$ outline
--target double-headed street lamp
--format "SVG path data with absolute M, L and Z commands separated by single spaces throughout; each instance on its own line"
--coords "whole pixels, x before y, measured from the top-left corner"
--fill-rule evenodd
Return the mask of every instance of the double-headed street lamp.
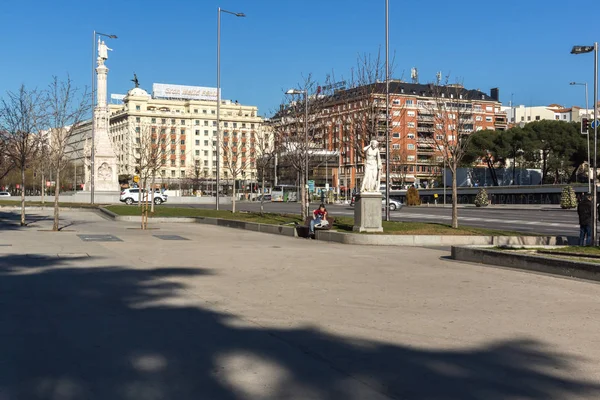
M 589 130 L 586 130 L 585 134 L 587 135 L 587 144 L 588 166 L 588 193 L 591 193 L 591 181 L 589 175 L 589 167 L 591 166 L 590 157 L 590 147 L 589 134 Z M 588 87 L 587 82 L 584 83 L 570 82 L 571 87 L 572 86 L 585 86 L 585 94 L 586 114 L 586 118 L 588 118 L 588 112 L 589 108 L 588 99 Z
M 96 46 L 97 38 L 100 36 L 106 37 L 112 39 L 117 39 L 117 35 L 100 33 L 94 30 L 93 33 L 92 70 L 92 86 L 91 95 L 92 99 L 91 103 L 92 111 L 92 125 L 91 138 L 92 142 L 91 147 L 91 152 L 90 163 L 91 169 L 90 184 L 91 204 L 94 204 L 95 190 L 95 108 L 96 104 L 95 100 L 96 82 L 96 65 L 97 53 Z
M 216 167 L 216 210 L 219 210 L 219 200 L 220 178 L 220 148 L 221 144 L 220 137 L 220 107 L 221 103 L 220 84 L 220 52 L 221 30 L 221 12 L 233 15 L 237 17 L 245 17 L 246 15 L 240 12 L 232 12 L 218 8 L 217 29 L 217 108 L 216 112 L 217 116 L 216 118 L 217 128 L 216 153 L 217 164 Z M 235 179 L 233 183 L 235 186 Z
M 305 167 L 305 187 L 307 198 L 308 198 L 309 159 L 308 156 L 308 90 L 289 89 L 285 94 L 292 95 L 297 95 L 304 94 L 305 109 L 304 128 L 305 138 L 304 148 L 305 161 L 304 159 Z M 309 214 L 309 206 L 307 201 L 306 204 L 306 216 L 310 215 Z
M 593 46 L 573 46 L 570 54 L 580 54 L 594 52 L 594 119 L 593 123 L 594 133 L 594 151 L 593 174 L 593 200 L 592 215 L 593 219 L 592 232 L 592 243 L 595 247 L 597 240 L 597 143 L 598 115 L 598 42 L 595 42 Z

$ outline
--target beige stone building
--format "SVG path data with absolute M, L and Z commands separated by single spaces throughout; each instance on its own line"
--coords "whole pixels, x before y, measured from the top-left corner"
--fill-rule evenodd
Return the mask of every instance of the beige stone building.
M 140 88 L 131 89 L 123 98 L 119 104 L 109 104 L 109 135 L 117 160 L 118 173 L 122 182 L 124 177 L 136 175 L 142 145 L 145 137 L 150 136 L 154 145 L 159 146 L 161 162 L 157 176 L 157 182 L 164 185 L 178 184 L 191 178 L 201 179 L 205 182 L 215 182 L 217 163 L 217 114 L 216 89 L 184 86 L 155 84 L 153 95 Z M 256 160 L 254 156 L 255 138 L 263 133 L 263 118 L 259 117 L 257 107 L 240 104 L 236 101 L 222 100 L 220 108 L 221 138 L 220 143 L 227 142 L 227 137 L 240 138 L 240 163 L 243 159 L 243 167 L 236 178 L 239 187 L 242 180 L 248 185 L 257 180 Z M 90 125 L 72 140 L 73 159 L 83 162 L 80 155 L 86 153 L 85 148 L 91 134 Z M 232 176 L 223 160 L 226 152 L 220 146 L 221 162 L 221 180 L 223 185 L 233 185 Z

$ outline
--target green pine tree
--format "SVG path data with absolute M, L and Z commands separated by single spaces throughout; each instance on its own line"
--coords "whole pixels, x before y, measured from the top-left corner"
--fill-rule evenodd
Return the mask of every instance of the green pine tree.
M 569 209 L 577 207 L 577 200 L 575 192 L 571 186 L 567 186 L 562 189 L 561 196 L 560 206 L 564 209 Z
M 477 207 L 484 207 L 489 205 L 489 198 L 487 193 L 485 189 L 484 188 L 480 188 L 476 196 L 474 203 Z

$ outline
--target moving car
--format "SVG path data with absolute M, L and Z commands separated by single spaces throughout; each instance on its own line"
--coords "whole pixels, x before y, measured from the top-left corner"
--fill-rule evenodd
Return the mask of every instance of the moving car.
M 140 200 L 140 188 L 130 188 L 128 189 L 122 189 L 120 196 L 120 201 L 125 203 L 129 205 L 136 203 Z M 167 202 L 167 195 L 162 193 L 161 193 L 159 189 L 155 189 L 154 196 L 154 203 L 158 205 L 162 203 Z M 150 192 L 148 195 L 150 200 L 152 195 Z M 143 196 L 141 200 L 144 200 Z M 142 194 L 144 191 L 142 189 Z
M 0 197 L 11 197 L 11 194 L 9 192 L 5 191 L 0 191 Z

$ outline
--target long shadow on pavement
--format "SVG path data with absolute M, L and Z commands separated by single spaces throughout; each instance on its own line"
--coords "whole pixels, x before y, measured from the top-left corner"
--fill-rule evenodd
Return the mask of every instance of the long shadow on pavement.
M 327 334 L 315 328 L 283 329 L 266 328 L 232 315 L 209 310 L 206 305 L 180 301 L 186 285 L 174 282 L 176 278 L 207 277 L 216 272 L 201 268 L 160 268 L 136 269 L 123 266 L 83 267 L 84 259 L 7 255 L 0 258 L 0 400 L 133 399 L 351 399 L 373 399 L 373 392 L 394 399 L 494 400 L 568 398 L 572 396 L 600 397 L 600 385 L 566 377 L 576 361 L 536 341 L 522 339 L 493 343 L 486 346 L 461 350 L 427 350 L 355 339 Z

